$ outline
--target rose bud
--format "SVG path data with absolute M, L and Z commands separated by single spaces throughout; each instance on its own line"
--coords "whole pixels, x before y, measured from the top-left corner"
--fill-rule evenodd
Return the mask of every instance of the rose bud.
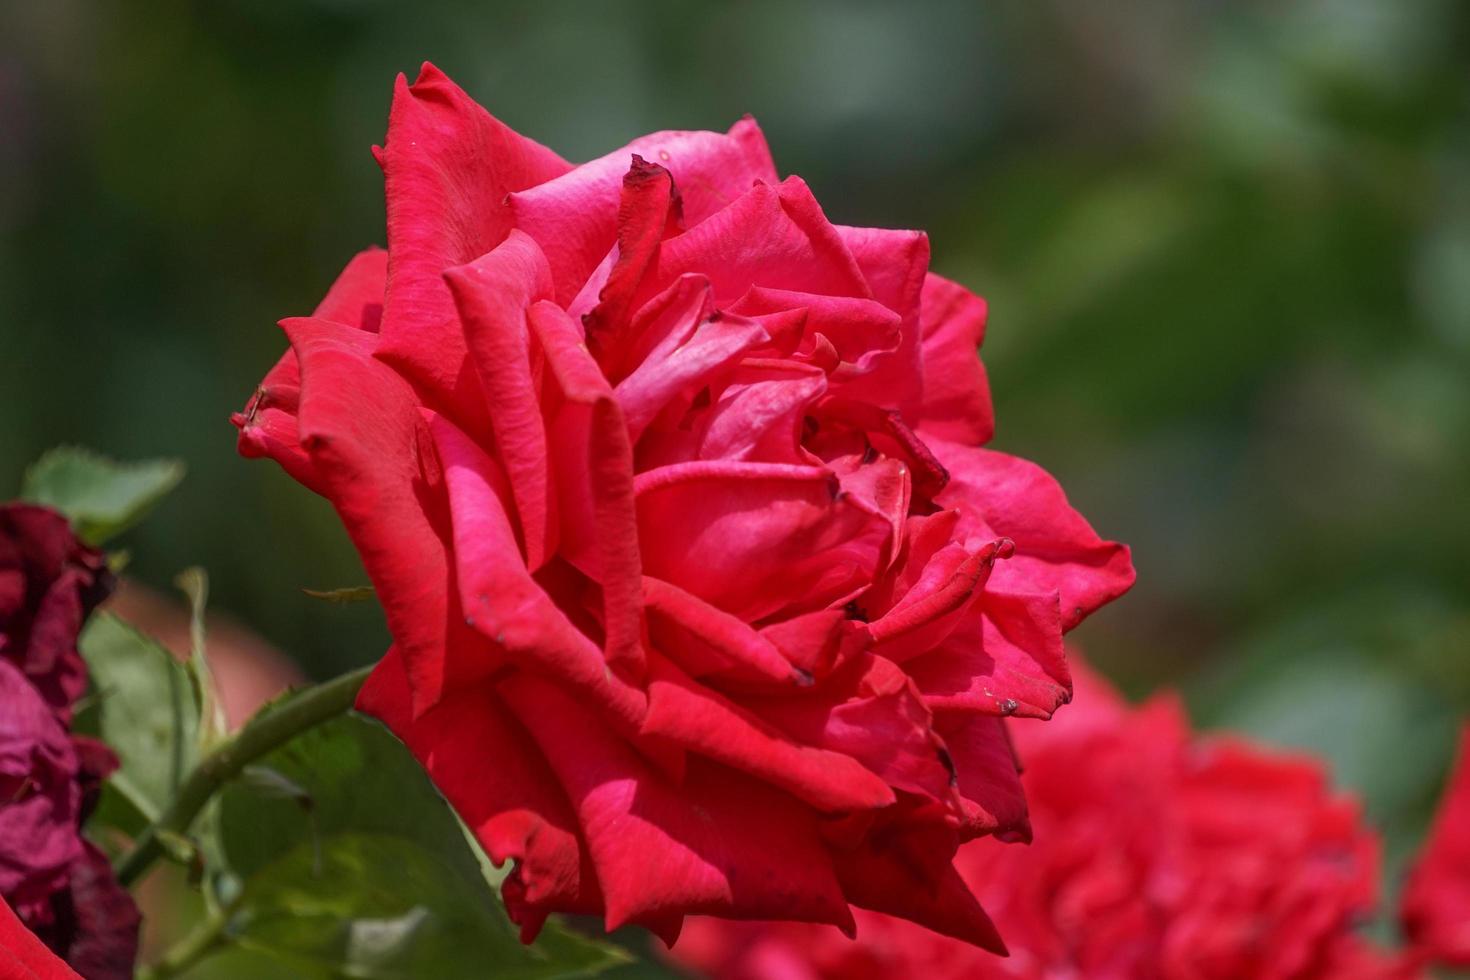
M 985 834 L 1027 835 L 1024 799 L 1001 717 L 1046 718 L 1071 695 L 1061 634 L 1132 583 L 1127 549 L 1100 539 L 1038 466 L 979 447 L 993 430 L 988 388 L 976 350 L 986 322 L 984 301 L 931 272 L 923 233 L 833 225 L 800 178 L 779 179 L 757 124 L 746 118 L 727 132 L 658 132 L 578 167 L 503 125 L 430 65 L 412 86 L 399 79 L 380 161 L 386 176 L 388 248 L 355 257 L 312 315 L 282 322 L 291 346 L 235 420 L 243 454 L 268 456 L 333 504 L 362 557 L 396 641 L 359 700 L 405 740 L 496 862 L 515 861 L 502 894 L 528 940 L 550 912 L 600 914 L 609 929 L 636 922 L 673 941 L 687 913 L 821 922 L 852 930 L 851 906 L 884 910 L 994 950 L 1002 943 L 952 861 L 960 842 Z
M 86 689 L 86 669 L 76 645 L 83 621 L 110 593 L 114 581 L 102 553 L 78 540 L 65 517 L 50 508 L 16 502 L 0 504 L 0 657 L 16 665 L 64 721 L 69 721 L 72 704 Z
M 1005 937 L 1011 956 L 1004 960 L 885 915 L 861 913 L 856 943 L 829 928 L 787 923 L 734 924 L 711 919 L 691 919 L 676 959 L 719 980 L 840 980 L 904 976 L 941 980 L 1050 980 L 1054 978 L 1193 980 L 1404 980 L 1419 975 L 1416 960 L 1375 950 L 1355 932 L 1377 901 L 1379 849 L 1354 800 L 1331 793 L 1318 760 L 1272 754 L 1231 737 L 1192 737 L 1176 698 L 1163 695 L 1134 710 L 1073 659 L 1078 702 L 1051 724 L 1014 723 L 1035 838 L 1030 847 L 980 839 L 962 847 L 956 864 Z

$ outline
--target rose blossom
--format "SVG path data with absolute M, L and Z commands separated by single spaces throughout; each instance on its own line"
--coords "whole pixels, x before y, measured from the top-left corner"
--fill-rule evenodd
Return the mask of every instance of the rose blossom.
M 0 656 L 17 666 L 63 719 L 68 721 L 72 704 L 86 688 L 86 671 L 76 645 L 83 620 L 110 592 L 114 581 L 101 552 L 78 541 L 65 517 L 50 508 L 26 503 L 0 503 Z
M 977 355 L 986 305 L 960 286 L 930 273 L 924 234 L 832 225 L 799 178 L 778 179 L 759 128 L 747 118 L 727 132 L 658 132 L 579 167 L 497 122 L 430 65 L 413 85 L 399 80 L 380 162 L 386 175 L 388 249 L 355 257 L 311 317 L 283 321 L 291 348 L 236 419 L 243 454 L 268 456 L 332 502 L 363 558 L 396 640 L 359 700 L 403 737 L 497 863 L 514 860 L 503 895 L 528 940 L 549 912 L 600 913 L 610 929 L 633 921 L 673 941 L 685 913 L 806 920 L 853 928 L 849 905 L 886 910 L 992 949 L 1000 942 L 951 861 L 959 842 L 982 834 L 1026 835 L 1024 802 L 1001 716 L 1047 717 L 1071 696 L 1061 634 L 1133 581 L 1126 548 L 1100 540 L 1039 467 L 978 447 L 992 432 L 988 387 Z
M 78 758 L 72 742 L 55 714 L 18 668 L 5 659 L 0 659 L 0 760 L 0 895 L 23 912 L 41 903 L 65 884 L 68 868 L 82 853 L 78 830 L 81 801 Z
M 1417 976 L 1415 960 L 1377 952 L 1353 930 L 1377 898 L 1378 843 L 1362 824 L 1356 801 L 1330 793 L 1319 761 L 1268 753 L 1232 737 L 1191 737 L 1177 700 L 1167 695 L 1131 710 L 1099 679 L 1086 676 L 1073 659 L 1078 701 L 1049 725 L 1014 724 L 1035 837 L 1030 847 L 979 839 L 962 848 L 957 863 L 1011 948 L 1008 960 L 928 933 L 890 916 L 860 913 L 856 943 L 827 928 L 794 924 L 733 924 L 705 918 L 690 921 L 677 956 L 721 980 L 849 980 L 884 977 L 1130 980 L 1309 980 L 1385 980 Z
M 1470 967 L 1470 724 L 1462 730 L 1458 762 L 1447 788 L 1428 838 L 1408 878 L 1401 900 L 1401 916 L 1406 934 L 1424 953 L 1429 960 L 1459 967 Z

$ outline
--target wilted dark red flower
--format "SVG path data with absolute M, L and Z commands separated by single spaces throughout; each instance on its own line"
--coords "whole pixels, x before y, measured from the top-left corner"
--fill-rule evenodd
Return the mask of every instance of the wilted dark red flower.
M 1470 967 L 1470 725 L 1466 725 L 1461 736 L 1458 763 L 1447 787 L 1428 839 L 1407 880 L 1401 899 L 1401 917 L 1406 935 L 1430 960 L 1454 966 Z
M 828 929 L 790 924 L 738 925 L 707 919 L 691 921 L 677 955 L 721 980 L 841 980 L 884 977 L 1130 980 L 1361 980 L 1412 977 L 1415 963 L 1374 950 L 1354 930 L 1377 901 L 1378 843 L 1361 822 L 1358 804 L 1329 790 L 1319 761 L 1268 753 L 1233 738 L 1192 738 L 1176 699 L 1166 696 L 1131 710 L 1099 681 L 1085 681 L 1077 672 L 1079 702 L 1048 725 L 1014 724 L 1035 836 L 1030 847 L 981 839 L 964 846 L 956 863 L 991 915 L 1010 949 L 1008 960 L 924 932 L 894 918 L 860 915 L 856 943 Z
M 1126 548 L 1100 540 L 1038 466 L 978 447 L 992 434 L 988 386 L 977 354 L 986 305 L 962 287 L 930 273 L 923 233 L 832 225 L 800 178 L 780 179 L 753 120 L 721 132 L 658 132 L 580 167 L 510 130 L 428 65 L 413 86 L 399 79 L 381 163 L 386 174 L 388 249 L 358 255 L 311 317 L 284 321 L 291 348 L 237 418 L 242 453 L 269 456 L 333 503 L 362 555 L 397 642 L 359 701 L 405 739 L 496 861 L 516 861 L 503 893 L 528 937 L 551 911 L 603 914 L 609 928 L 636 921 L 672 939 L 687 912 L 852 924 L 850 905 L 886 910 L 978 944 L 997 945 L 988 920 L 950 863 L 959 842 L 986 833 L 1026 834 L 1024 803 L 1001 716 L 1046 717 L 1071 694 L 1061 634 L 1133 581 Z
M 0 897 L 0 976 L 8 980 L 80 980 L 77 973 L 51 951 L 21 922 L 8 904 Z
M 64 515 L 40 505 L 13 502 L 0 505 L 0 656 L 17 666 L 64 721 L 70 717 L 71 705 L 86 688 L 86 668 L 77 649 L 77 639 L 85 618 L 111 591 L 114 581 L 102 553 L 77 539 Z
M 78 833 L 82 789 L 78 784 L 79 765 L 73 743 L 55 714 L 16 666 L 0 658 L 0 894 L 25 916 L 65 884 L 70 866 L 81 856 L 82 844 Z
M 26 918 L 26 922 L 46 945 L 88 980 L 130 980 L 133 976 L 139 941 L 140 913 L 131 895 L 117 882 L 107 856 L 89 842 L 84 841 L 81 855 L 69 868 L 66 887 L 53 894 L 41 912 Z

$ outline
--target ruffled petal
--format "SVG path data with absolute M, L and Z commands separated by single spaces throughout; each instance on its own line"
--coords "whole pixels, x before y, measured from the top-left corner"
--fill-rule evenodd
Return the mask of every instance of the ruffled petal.
M 563 174 L 571 166 L 550 150 L 518 134 L 485 111 L 434 66 L 426 63 L 412 86 L 400 75 L 395 88 L 387 139 L 379 157 L 385 173 L 389 262 L 380 356 L 414 382 L 434 407 L 449 414 L 477 435 L 487 426 L 484 399 L 476 373 L 470 366 L 453 299 L 443 277 L 444 270 L 470 261 L 498 245 L 511 229 L 513 217 L 505 196 Z
M 604 647 L 609 665 L 636 677 L 642 670 L 642 563 L 635 511 L 632 452 L 626 422 L 607 381 L 591 357 L 574 322 L 557 305 L 545 300 L 531 307 L 530 324 L 544 354 L 550 399 L 560 399 L 546 412 L 556 477 L 564 556 L 602 588 Z
M 601 650 L 565 614 L 526 569 L 519 556 L 503 499 L 505 491 L 495 464 L 471 439 L 442 417 L 434 417 L 430 426 L 443 463 L 452 514 L 454 554 L 458 563 L 458 581 L 469 627 L 514 657 L 517 663 L 571 687 L 582 699 L 599 706 L 626 731 L 635 729 L 644 711 L 643 695 L 609 671 Z
M 470 353 L 487 398 L 498 459 L 509 480 L 525 559 L 530 570 L 538 569 L 554 554 L 556 546 L 555 503 L 548 461 L 547 435 L 532 358 L 528 316 L 531 305 L 551 296 L 550 271 L 534 239 L 513 230 L 503 242 L 473 262 L 449 270 L 444 274 L 456 305 Z
M 978 354 L 986 326 L 987 306 L 984 300 L 958 284 L 930 272 L 923 283 L 921 320 L 924 393 L 918 428 L 920 433 L 975 447 L 989 441 L 994 431 L 994 417 L 987 374 Z
M 1057 592 L 1061 607 L 1063 628 L 1070 630 L 1091 612 L 1126 592 L 1135 578 L 1127 546 L 1102 540 L 1070 505 L 1057 482 L 1037 465 L 1013 456 L 932 438 L 927 442 L 949 473 L 951 480 L 935 502 L 962 514 L 958 534 L 989 539 L 1005 537 L 1015 542 L 1015 555 L 996 569 L 991 582 L 993 589 L 1023 593 Z
M 754 120 L 746 117 L 725 134 L 704 131 L 655 133 L 641 138 L 620 149 L 537 186 L 511 194 L 509 201 L 516 225 L 538 241 L 548 257 L 556 284 L 556 301 L 566 306 L 616 243 L 616 219 L 622 184 L 634 154 L 669 171 L 679 192 L 686 226 L 696 225 L 747 192 L 756 181 L 776 183 L 777 177 L 766 142 Z
M 852 758 L 841 753 L 797 743 L 739 705 L 695 681 L 664 658 L 654 658 L 649 687 L 649 711 L 644 723 L 644 733 L 672 740 L 680 746 L 780 787 L 824 814 L 879 808 L 895 801 L 887 784 Z
M 332 502 L 360 554 L 382 604 L 390 628 L 402 652 L 413 687 L 415 714 L 427 709 L 452 685 L 484 677 L 501 662 L 486 642 L 465 625 L 450 551 L 451 530 L 442 474 L 414 394 L 402 378 L 372 356 L 362 340 L 371 334 L 335 323 L 303 318 L 284 323 L 303 370 L 299 433 L 323 493 Z
M 300 398 L 301 375 L 296 352 L 288 348 L 260 383 L 242 411 L 233 415 L 231 421 L 240 430 L 237 447 L 241 455 L 252 458 L 265 457 L 274 459 L 297 481 L 320 494 L 307 452 L 301 447 L 296 417 Z M 314 312 L 314 317 L 358 328 L 370 334 L 376 334 L 381 319 L 386 281 L 387 251 L 374 247 L 357 254 L 342 271 Z
M 522 673 L 502 684 L 508 704 L 537 740 L 573 803 L 606 901 L 606 925 L 609 930 L 656 915 L 708 913 L 733 918 L 771 917 L 830 923 L 851 929 L 851 916 L 811 812 L 782 793 L 725 767 L 693 757 L 682 785 L 671 785 L 600 721 L 554 687 Z

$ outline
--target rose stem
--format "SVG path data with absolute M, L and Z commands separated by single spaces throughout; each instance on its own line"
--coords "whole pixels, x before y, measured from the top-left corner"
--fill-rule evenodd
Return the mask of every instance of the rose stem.
M 163 851 L 162 839 L 170 835 L 184 835 L 213 795 L 252 762 L 309 729 L 349 710 L 373 667 L 363 667 L 304 690 L 278 707 L 257 716 L 200 762 L 184 781 L 172 803 L 139 837 L 132 848 L 118 859 L 115 866 L 118 880 L 126 887 L 134 883 Z

